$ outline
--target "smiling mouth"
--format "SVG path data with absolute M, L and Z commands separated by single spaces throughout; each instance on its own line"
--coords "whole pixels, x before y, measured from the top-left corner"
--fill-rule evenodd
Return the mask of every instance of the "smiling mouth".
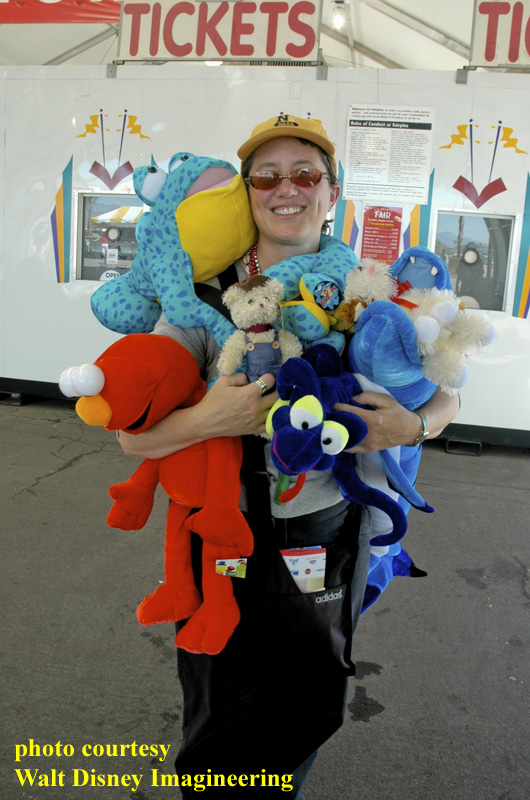
M 277 215 L 291 215 L 301 213 L 304 209 L 301 207 L 284 207 L 282 208 L 277 208 L 273 209 L 273 213 Z
M 150 402 L 140 417 L 134 422 L 130 425 L 124 429 L 132 431 L 137 429 L 143 425 L 147 419 L 147 417 L 151 407 L 151 403 Z

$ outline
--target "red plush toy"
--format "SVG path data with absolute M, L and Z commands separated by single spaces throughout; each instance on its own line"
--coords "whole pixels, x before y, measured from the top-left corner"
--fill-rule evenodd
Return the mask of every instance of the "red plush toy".
M 177 635 L 174 644 L 190 652 L 215 654 L 221 651 L 239 622 L 240 614 L 233 592 L 230 578 L 216 572 L 216 560 L 250 556 L 253 549 L 252 534 L 238 506 L 240 492 L 241 442 L 240 438 L 220 437 L 196 444 L 159 460 L 145 459 L 128 481 L 111 486 L 109 492 L 114 502 L 107 519 L 108 525 L 125 530 L 140 530 L 151 514 L 156 488 L 159 482 L 170 499 L 165 538 L 165 582 L 143 601 L 137 609 L 138 621 L 145 625 L 189 619 Z M 139 435 L 176 408 L 193 406 L 205 395 L 206 387 L 193 356 L 182 346 L 168 337 L 149 334 L 131 334 L 113 344 L 93 364 L 64 370 L 60 380 L 61 391 L 68 396 L 81 396 L 76 405 L 77 414 L 88 424 Z M 194 580 L 191 561 L 190 530 L 198 533 L 203 540 L 202 563 L 202 599 Z

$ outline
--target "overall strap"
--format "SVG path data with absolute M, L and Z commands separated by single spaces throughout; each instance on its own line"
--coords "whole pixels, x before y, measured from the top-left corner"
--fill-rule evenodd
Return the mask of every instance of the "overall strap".
M 197 297 L 220 312 L 226 319 L 231 319 L 230 313 L 227 307 L 222 303 L 222 293 L 230 286 L 238 281 L 237 269 L 233 263 L 217 277 L 220 283 L 220 289 L 204 283 L 195 283 L 194 286 Z
M 251 435 L 242 436 L 243 455 L 242 474 L 248 501 L 248 505 L 251 510 L 255 523 L 268 530 L 272 527 L 272 519 L 270 502 L 269 476 L 266 469 L 265 456 L 265 440 L 259 436 Z

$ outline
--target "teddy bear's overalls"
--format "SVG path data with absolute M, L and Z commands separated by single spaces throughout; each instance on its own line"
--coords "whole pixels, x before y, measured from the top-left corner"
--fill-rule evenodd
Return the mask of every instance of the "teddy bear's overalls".
M 280 368 L 281 364 L 281 351 L 279 341 L 279 332 L 275 331 L 274 342 L 252 342 L 249 337 L 245 334 L 246 354 L 246 373 L 249 383 L 253 382 L 262 375 L 269 373 L 276 375 Z

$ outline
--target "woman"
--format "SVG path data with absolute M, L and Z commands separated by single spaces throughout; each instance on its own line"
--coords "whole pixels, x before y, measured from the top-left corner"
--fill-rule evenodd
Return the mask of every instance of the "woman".
M 349 651 L 364 592 L 369 554 L 367 536 L 359 537 L 359 509 L 344 502 L 330 472 L 311 473 L 300 495 L 283 507 L 269 506 L 276 476 L 271 466 L 249 462 L 257 457 L 255 451 L 245 462 L 243 474 L 248 498 L 247 515 L 255 537 L 255 552 L 249 561 L 247 579 L 233 582 L 243 618 L 224 650 L 215 657 L 178 652 L 179 672 L 184 694 L 183 744 L 175 765 L 178 774 L 254 774 L 254 779 L 226 789 L 215 787 L 215 798 L 238 791 L 280 793 L 268 775 L 291 776 L 292 797 L 302 800 L 302 784 L 321 744 L 339 728 L 343 721 L 348 675 L 352 673 Z M 240 281 L 248 273 L 263 272 L 286 258 L 319 252 L 321 231 L 339 195 L 333 144 L 318 121 L 283 115 L 258 125 L 239 150 L 258 234 L 257 243 L 237 267 Z M 267 413 L 277 398 L 276 392 L 264 393 L 275 385 L 273 376 L 266 374 L 250 385 L 244 375 L 221 376 L 201 402 L 192 408 L 178 409 L 142 436 L 120 435 L 125 453 L 158 458 L 214 436 L 244 436 L 244 442 L 263 451 L 263 439 L 250 435 L 264 432 Z M 368 427 L 367 437 L 351 452 L 369 452 L 417 441 L 429 430 L 428 438 L 438 435 L 457 413 L 459 400 L 437 392 L 421 410 L 425 420 L 404 408 L 388 395 L 364 392 L 357 399 L 371 410 L 342 406 L 362 416 Z M 330 599 L 340 596 L 342 602 L 307 606 L 305 596 L 293 589 L 278 549 L 317 545 L 326 548 L 329 561 L 346 590 L 329 594 Z M 162 320 L 155 332 L 175 337 L 193 353 L 208 380 L 216 375 L 218 347 L 204 329 L 176 330 Z M 183 789 L 186 798 L 193 790 Z

